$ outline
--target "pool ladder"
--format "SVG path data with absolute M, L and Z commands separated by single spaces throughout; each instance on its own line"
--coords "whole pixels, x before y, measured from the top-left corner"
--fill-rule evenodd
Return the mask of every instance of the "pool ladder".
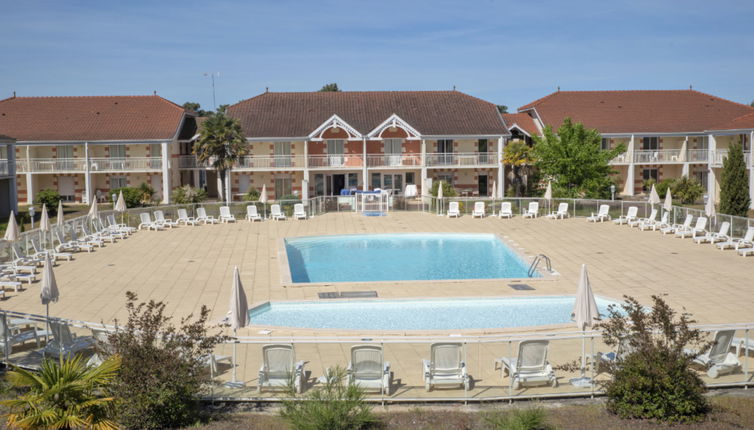
M 532 262 L 529 268 L 527 273 L 528 277 L 532 277 L 536 270 L 540 262 L 544 259 L 546 266 L 548 272 L 552 273 L 552 269 L 551 262 L 550 258 L 544 254 L 539 253 Z

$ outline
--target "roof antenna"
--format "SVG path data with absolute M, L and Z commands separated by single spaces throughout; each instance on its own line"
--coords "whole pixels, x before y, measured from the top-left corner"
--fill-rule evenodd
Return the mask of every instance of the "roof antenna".
M 157 95 L 157 91 L 155 89 L 153 92 L 153 95 L 157 96 L 155 95 Z
M 14 89 L 13 94 L 13 98 L 16 98 L 16 92 Z
M 689 88 L 689 90 L 693 90 L 693 87 L 690 83 Z
M 453 91 L 456 91 L 456 85 L 453 85 Z
M 265 93 L 268 93 L 269 91 L 269 87 L 265 87 Z
M 560 87 L 558 84 L 557 88 L 557 92 L 560 92 Z

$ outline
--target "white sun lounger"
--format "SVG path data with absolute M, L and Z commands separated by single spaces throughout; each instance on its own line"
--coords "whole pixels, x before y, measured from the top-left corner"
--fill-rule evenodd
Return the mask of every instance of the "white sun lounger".
M 695 226 L 690 228 L 680 229 L 675 232 L 675 236 L 681 238 L 689 237 L 694 238 L 699 234 L 706 234 L 706 230 L 707 218 L 703 216 L 697 218 Z
M 569 204 L 565 202 L 563 202 L 558 205 L 557 211 L 551 213 L 545 216 L 548 218 L 553 219 L 564 219 L 569 216 L 568 210 L 569 206 Z
M 46 330 L 40 330 L 33 326 L 28 330 L 20 331 L 12 330 L 13 326 L 8 327 L 8 322 L 11 319 L 0 318 L 0 353 L 10 355 L 14 345 L 24 344 L 29 341 L 34 340 L 38 349 L 40 346 L 40 338 L 44 338 L 48 334 Z
M 152 221 L 150 216 L 148 212 L 144 212 L 139 214 L 141 223 L 139 224 L 138 229 L 140 230 L 143 228 L 155 230 L 162 230 L 164 227 L 161 225 Z
M 129 226 L 125 224 L 121 223 L 121 224 L 117 223 L 114 215 L 112 213 L 106 217 L 108 222 L 108 228 L 112 231 L 116 231 L 128 234 L 129 235 L 134 233 L 137 229 L 137 228 Z
M 223 223 L 236 222 L 236 220 L 235 216 L 231 214 L 230 207 L 228 206 L 220 206 L 219 210 L 220 212 L 219 216 L 219 220 Z
M 55 229 L 55 237 L 59 244 L 55 249 L 60 252 L 61 251 L 72 251 L 77 252 L 83 250 L 90 252 L 93 250 L 93 246 L 80 243 L 76 241 L 66 241 L 63 236 L 63 233 L 59 229 Z
M 390 363 L 384 361 L 383 348 L 378 345 L 356 345 L 351 348 L 351 360 L 348 366 L 347 371 L 348 383 L 356 385 L 365 390 L 373 390 L 378 391 L 382 394 L 389 395 L 391 382 Z
M 186 208 L 182 208 L 177 210 L 177 214 L 178 216 L 176 221 L 180 224 L 181 222 L 185 225 L 190 225 L 195 226 L 199 223 L 193 217 L 189 217 Z
M 99 234 L 108 235 L 120 239 L 124 239 L 128 237 L 128 232 L 120 230 L 108 228 L 104 223 L 101 218 L 97 217 L 94 222 L 95 231 Z
M 292 345 L 282 344 L 273 344 L 262 346 L 263 359 L 263 363 L 259 371 L 259 376 L 257 390 L 259 393 L 264 387 L 273 388 L 287 388 L 292 379 L 296 393 L 301 393 L 303 387 L 304 369 L 304 361 L 296 361 L 294 349 Z
M 729 248 L 732 248 L 736 250 L 752 247 L 754 247 L 754 226 L 749 226 L 743 238 L 731 239 L 716 244 L 717 247 L 722 250 Z
M 643 231 L 651 228 L 653 229 L 658 223 L 657 219 L 658 211 L 654 207 L 651 211 L 650 216 L 646 218 L 641 218 L 634 221 L 631 221 L 628 223 L 629 227 L 637 227 Z M 666 212 L 663 216 L 663 220 L 667 221 L 669 214 Z
M 668 234 L 673 234 L 678 231 L 682 231 L 690 229 L 693 219 L 693 215 L 687 214 L 683 224 L 678 224 L 668 225 L 661 228 L 660 227 L 660 231 L 663 235 Z
M 461 385 L 466 390 L 468 390 L 471 382 L 463 356 L 464 352 L 462 343 L 456 343 L 444 342 L 431 344 L 431 360 L 422 360 L 422 364 L 424 376 L 425 390 L 430 391 L 434 386 L 443 385 Z
M 286 220 L 286 215 L 282 212 L 281 207 L 279 204 L 274 204 L 272 205 L 271 206 L 271 217 L 274 221 L 285 220 Z
M 592 213 L 590 217 L 586 217 L 588 222 L 603 222 L 606 220 L 610 220 L 609 209 L 610 209 L 609 205 L 599 205 L 599 209 L 597 214 Z
M 705 352 L 698 355 L 694 358 L 693 362 L 706 368 L 708 376 L 714 379 L 721 375 L 731 373 L 740 368 L 741 364 L 736 355 L 730 352 L 731 347 L 735 334 L 735 330 L 722 330 L 714 333 L 714 342 L 710 349 Z M 698 351 L 690 350 L 684 350 L 689 354 L 698 354 Z
M 638 210 L 638 206 L 632 206 L 628 208 L 628 209 L 626 214 L 621 216 L 613 221 L 616 225 L 621 225 L 625 224 L 630 225 L 631 222 L 637 221 Z
M 197 216 L 196 216 L 195 220 L 199 222 L 203 222 L 205 224 L 209 223 L 214 224 L 218 223 L 218 220 L 212 216 L 207 216 L 205 208 L 201 207 L 200 207 L 196 209 Z
M 523 216 L 525 218 L 537 218 L 539 214 L 539 203 L 537 202 L 529 202 L 529 203 L 528 207 L 526 211 L 524 211 Z
M 485 202 L 475 202 L 474 207 L 472 213 L 472 218 L 478 217 L 480 218 L 484 218 L 486 214 L 485 206 Z
M 179 226 L 179 222 L 174 220 L 165 218 L 164 214 L 162 210 L 155 210 L 154 213 L 155 219 L 155 223 L 167 226 L 171 228 Z
M 39 243 L 38 238 L 31 238 L 32 245 L 34 250 L 37 255 L 49 255 L 52 259 L 56 260 L 61 259 L 65 259 L 68 261 L 72 260 L 73 255 L 72 253 L 64 252 L 60 252 L 53 249 L 47 250 L 43 249 Z
M 447 217 L 449 218 L 453 217 L 457 218 L 460 217 L 459 203 L 457 202 L 449 202 L 448 210 L 447 213 Z
M 50 327 L 53 338 L 44 348 L 44 354 L 59 357 L 61 354 L 66 356 L 75 354 L 94 345 L 95 339 L 90 336 L 77 337 L 75 334 L 71 333 L 69 326 L 59 321 L 50 321 Z
M 29 256 L 21 249 L 21 245 L 17 242 L 13 242 L 11 247 L 14 255 L 13 264 L 19 265 L 38 266 L 44 263 L 44 256 Z
M 726 221 L 721 223 L 719 231 L 717 233 L 713 232 L 707 232 L 704 236 L 700 236 L 693 238 L 694 242 L 698 244 L 705 243 L 712 243 L 712 244 L 723 241 L 729 240 L 731 238 L 727 235 L 730 229 L 730 222 Z
M 512 206 L 511 202 L 502 202 L 501 204 L 500 211 L 498 215 L 499 218 L 512 218 L 513 214 L 512 210 Z
M 294 205 L 293 216 L 294 219 L 299 220 L 306 220 L 307 216 L 303 203 L 299 203 Z
M 97 246 L 101 248 L 104 246 L 104 241 L 100 239 L 95 238 L 88 236 L 82 238 L 78 238 L 75 226 L 74 228 L 71 229 L 71 240 L 74 242 L 79 244 L 79 246 L 84 247 L 88 246 L 91 247 Z
M 518 357 L 505 357 L 495 360 L 495 364 L 501 364 L 501 374 L 504 379 L 506 372 L 512 379 L 512 385 L 514 389 L 518 389 L 524 386 L 539 385 L 549 385 L 557 388 L 558 382 L 553 370 L 547 359 L 547 354 L 549 343 L 547 340 L 526 340 L 519 343 Z
M 258 214 L 258 210 L 256 206 L 254 205 L 249 205 L 247 206 L 246 215 L 246 220 L 253 222 L 254 221 L 263 221 L 262 217 Z
M 115 243 L 116 238 L 110 234 L 106 233 L 95 232 L 90 229 L 88 223 L 84 223 L 82 226 L 82 231 L 84 235 L 84 240 L 86 240 L 101 247 L 104 246 L 104 242 L 108 241 L 111 243 Z

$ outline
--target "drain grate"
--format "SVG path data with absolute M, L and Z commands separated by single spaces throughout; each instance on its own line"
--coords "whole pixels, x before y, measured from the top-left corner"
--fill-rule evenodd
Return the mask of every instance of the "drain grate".
M 347 291 L 345 292 L 322 292 L 317 294 L 320 299 L 335 299 L 358 298 L 371 298 L 378 297 L 377 291 Z
M 535 288 L 527 284 L 509 284 L 508 286 L 513 289 L 519 291 L 531 290 L 535 290 Z

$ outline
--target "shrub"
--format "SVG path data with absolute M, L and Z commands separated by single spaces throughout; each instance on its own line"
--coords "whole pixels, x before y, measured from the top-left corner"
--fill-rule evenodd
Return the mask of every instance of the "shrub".
M 671 193 L 674 193 L 673 187 L 675 182 L 675 178 L 666 178 L 657 183 L 656 184 L 656 190 L 661 199 L 664 198 L 668 189 L 671 189 Z M 651 184 L 648 188 L 651 189 Z
M 244 196 L 244 200 L 249 201 L 255 201 L 259 200 L 261 194 L 260 191 L 255 188 L 251 187 L 253 188 L 249 188 L 249 189 Z
M 126 308 L 129 320 L 121 327 L 116 320 L 116 331 L 109 336 L 112 352 L 123 357 L 121 370 L 113 385 L 112 391 L 118 399 L 118 414 L 120 422 L 126 427 L 144 429 L 171 428 L 193 424 L 198 419 L 200 410 L 197 404 L 197 397 L 201 392 L 205 374 L 204 357 L 211 353 L 215 345 L 226 339 L 218 333 L 210 334 L 207 324 L 210 310 L 203 305 L 197 318 L 190 316 L 182 319 L 178 327 L 174 326 L 165 314 L 165 303 L 152 301 L 136 304 L 137 298 L 135 293 L 127 292 Z
M 657 181 L 653 178 L 650 178 L 643 181 L 642 184 L 643 191 L 647 193 L 651 191 L 652 185 L 655 185 Z M 658 190 L 658 194 L 660 194 L 659 192 Z
M 696 178 L 691 178 L 684 176 L 674 180 L 672 183 L 671 193 L 673 194 L 673 197 L 679 200 L 684 204 L 692 204 L 699 200 L 704 193 L 705 189 Z
M 24 391 L 15 398 L 1 402 L 10 409 L 6 415 L 8 428 L 40 428 L 44 429 L 63 428 L 84 428 L 117 429 L 119 425 L 111 419 L 113 412 L 113 399 L 108 395 L 109 387 L 120 367 L 120 357 L 115 354 L 97 366 L 89 366 L 80 354 L 73 357 L 43 360 L 39 373 L 15 367 L 7 374 L 7 378 L 12 386 Z
M 35 204 L 41 205 L 45 203 L 49 214 L 57 212 L 57 207 L 62 198 L 57 190 L 51 189 L 42 189 L 37 195 L 35 200 Z
M 356 430 L 365 428 L 377 422 L 377 418 L 373 413 L 371 407 L 364 402 L 364 391 L 356 385 L 347 384 L 345 380 L 345 371 L 341 368 L 330 369 L 323 385 L 311 390 L 300 398 L 295 398 L 296 394 L 292 387 L 289 390 L 292 400 L 285 400 L 280 415 L 287 420 L 295 430 Z
M 509 412 L 496 412 L 485 415 L 484 419 L 491 428 L 495 430 L 550 430 L 556 428 L 546 422 L 546 411 L 541 407 L 532 407 L 524 409 L 514 409 Z
M 111 192 L 117 195 L 122 191 L 127 208 L 130 208 L 148 206 L 154 202 L 152 200 L 155 193 L 154 189 L 146 183 L 142 183 L 139 187 L 124 187 L 115 189 Z
M 653 305 L 649 312 L 633 298 L 625 296 L 625 303 L 619 307 L 612 305 L 608 309 L 609 319 L 597 325 L 603 332 L 603 339 L 606 344 L 617 349 L 622 342 L 625 354 L 619 354 L 614 362 L 604 365 L 613 378 L 603 384 L 608 397 L 607 410 L 623 418 L 653 419 L 671 421 L 691 421 L 703 418 L 709 410 L 709 406 L 703 394 L 705 389 L 700 377 L 689 367 L 695 356 L 684 351 L 686 347 L 697 347 L 698 351 L 710 346 L 702 342 L 702 332 L 689 327 L 695 322 L 688 313 L 677 315 L 660 296 L 652 296 Z
M 174 189 L 171 197 L 173 201 L 177 204 L 183 204 L 198 203 L 203 201 L 207 198 L 207 193 L 204 189 L 191 187 L 190 185 L 183 185 L 185 186 L 178 187 Z
M 438 193 L 439 184 L 442 183 L 443 189 L 443 198 L 450 197 L 456 197 L 457 193 L 454 187 L 450 184 L 444 181 L 433 181 L 431 192 L 432 196 L 437 197 Z

